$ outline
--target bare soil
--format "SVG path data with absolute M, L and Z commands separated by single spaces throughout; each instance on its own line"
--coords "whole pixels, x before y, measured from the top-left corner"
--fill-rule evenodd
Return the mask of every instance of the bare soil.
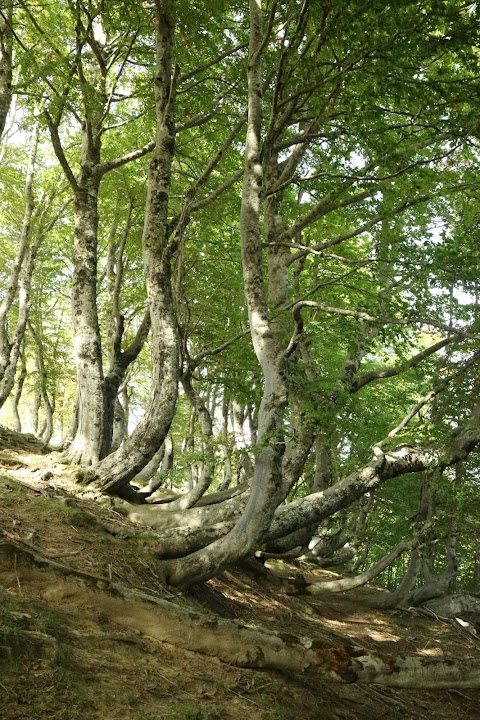
M 233 570 L 184 594 L 174 595 L 159 582 L 151 538 L 128 538 L 130 524 L 92 496 L 79 499 L 74 471 L 62 465 L 53 454 L 42 454 L 39 446 L 0 432 L 0 719 L 5 720 L 230 720 L 247 717 L 251 720 L 430 720 L 479 720 L 480 690 L 445 691 L 399 690 L 377 686 L 325 684 L 321 686 L 303 677 L 240 669 L 153 639 L 157 609 L 145 603 L 116 596 L 107 585 L 141 590 L 205 613 L 265 628 L 319 638 L 346 637 L 380 655 L 413 654 L 462 658 L 480 656 L 480 641 L 456 631 L 452 626 L 414 612 L 397 611 L 382 612 L 372 607 L 383 591 L 377 588 L 311 597 L 286 595 L 278 584 L 246 568 Z M 299 574 L 318 580 L 335 577 L 333 573 L 274 562 L 268 566 L 277 576 L 292 577 Z M 125 536 L 113 536 L 95 522 L 92 514 L 105 524 L 124 523 Z M 55 561 L 73 569 L 77 576 L 54 571 Z M 88 576 L 105 578 L 105 586 L 86 581 Z M 67 503 L 76 494 L 74 507 Z M 47 558 L 50 564 L 44 565 L 38 559 Z

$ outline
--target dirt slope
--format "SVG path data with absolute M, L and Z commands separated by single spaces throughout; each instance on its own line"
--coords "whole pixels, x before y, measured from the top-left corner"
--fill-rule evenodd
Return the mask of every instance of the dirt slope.
M 97 525 L 90 512 L 106 524 L 120 521 L 113 512 L 90 499 L 78 500 L 73 507 L 65 503 L 76 484 L 50 456 L 32 454 L 28 445 L 0 450 L 0 719 L 5 720 L 101 720 L 226 720 L 247 717 L 252 720 L 434 719 L 456 720 L 480 718 L 480 691 L 409 691 L 370 686 L 317 684 L 303 678 L 236 668 L 154 639 L 159 609 L 134 597 L 124 597 L 114 587 L 150 594 L 214 616 L 239 620 L 261 628 L 278 629 L 318 638 L 347 637 L 381 655 L 398 653 L 480 658 L 480 643 L 446 625 L 414 613 L 377 611 L 367 605 L 381 590 L 308 598 L 287 596 L 273 583 L 245 569 L 223 574 L 220 578 L 175 598 L 159 583 L 152 554 L 153 541 L 115 538 Z M 290 576 L 300 570 L 277 563 L 271 566 L 276 573 Z M 55 569 L 55 563 L 72 568 L 73 575 Z M 331 573 L 315 572 L 316 577 L 325 577 Z

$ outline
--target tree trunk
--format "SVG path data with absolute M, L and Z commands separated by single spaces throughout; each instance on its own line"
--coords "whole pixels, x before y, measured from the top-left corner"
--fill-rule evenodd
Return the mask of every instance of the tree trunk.
M 187 510 L 169 510 L 169 503 L 158 505 L 154 504 L 138 505 L 130 505 L 122 500 L 114 499 L 115 510 L 126 515 L 133 522 L 147 526 L 159 531 L 162 535 L 170 530 L 179 531 L 207 527 L 215 524 L 235 521 L 242 513 L 248 498 L 247 493 L 242 493 L 219 504 L 198 506 Z
M 193 386 L 192 381 L 191 372 L 188 370 L 183 373 L 182 380 L 182 384 L 186 395 L 190 403 L 195 410 L 199 419 L 202 441 L 202 459 L 199 464 L 198 480 L 194 487 L 192 487 L 186 495 L 177 500 L 173 501 L 172 505 L 179 509 L 186 509 L 195 505 L 208 489 L 213 481 L 216 461 L 215 457 L 212 416 L 207 406 L 198 392 Z
M 228 422 L 230 402 L 228 398 L 224 394 L 222 405 L 222 422 L 221 445 L 223 464 L 222 480 L 218 490 L 225 490 L 229 488 L 232 481 L 231 449 L 229 443 L 228 426 Z
M 12 63 L 13 41 L 12 23 L 13 23 L 13 0 L 5 0 L 2 4 L 4 9 L 0 15 L 0 140 L 3 133 L 12 98 Z
M 146 312 L 133 340 L 125 351 L 122 351 L 122 341 L 124 333 L 124 318 L 120 312 L 120 295 L 124 274 L 124 253 L 131 226 L 133 202 L 130 200 L 123 230 L 119 242 L 116 241 L 116 222 L 112 224 L 109 242 L 109 249 L 107 265 L 107 277 L 110 306 L 108 314 L 107 329 L 107 368 L 103 384 L 103 433 L 101 457 L 105 457 L 118 448 L 123 440 L 123 433 L 121 439 L 117 436 L 114 442 L 114 432 L 119 430 L 120 426 L 116 420 L 115 414 L 119 409 L 118 392 L 124 380 L 129 367 L 136 359 L 142 350 L 150 330 L 150 312 Z
M 140 493 L 146 496 L 150 496 L 150 501 L 155 502 L 154 494 L 166 481 L 168 472 L 173 468 L 174 458 L 174 447 L 171 435 L 168 433 L 161 447 L 146 466 L 136 477 L 137 482 L 145 482 L 149 479 L 148 484 L 141 489 Z
M 39 138 L 39 128 L 38 123 L 33 130 L 25 186 L 25 208 L 22 228 L 15 258 L 6 291 L 0 304 L 0 408 L 4 405 L 14 385 L 17 365 L 25 332 L 30 306 L 29 299 L 33 272 L 38 244 L 31 247 L 31 229 L 34 210 L 34 203 L 33 184 Z M 15 330 L 11 342 L 8 336 L 8 317 L 14 301 L 18 290 L 18 313 Z
M 25 350 L 20 353 L 21 367 L 17 380 L 15 392 L 12 398 L 12 412 L 14 419 L 14 430 L 20 434 L 22 426 L 19 411 L 19 405 L 24 385 L 25 380 L 27 376 L 27 370 L 25 358 Z
M 53 424 L 54 402 L 51 401 L 48 394 L 48 381 L 47 372 L 45 366 L 43 350 L 43 342 L 40 333 L 36 331 L 31 322 L 28 322 L 29 329 L 35 344 L 35 355 L 36 369 L 38 374 L 40 394 L 43 403 L 44 413 L 44 424 L 42 430 L 39 434 L 46 445 L 49 443 L 53 434 Z
M 248 122 L 240 221 L 244 286 L 253 346 L 264 377 L 264 390 L 259 413 L 257 448 L 251 494 L 243 514 L 230 533 L 203 549 L 179 561 L 172 561 L 163 568 L 168 583 L 181 586 L 201 581 L 211 577 L 229 564 L 253 552 L 268 529 L 276 507 L 283 500 L 281 466 L 284 449 L 283 425 L 284 411 L 287 399 L 287 385 L 284 353 L 279 351 L 278 340 L 269 321 L 262 276 L 262 249 L 259 218 L 262 181 L 262 169 L 260 161 L 260 135 L 262 103 L 261 59 L 263 38 L 261 6 L 258 0 L 250 0 L 250 36 L 248 70 Z
M 143 236 L 143 255 L 152 333 L 152 359 L 153 371 L 151 397 L 144 416 L 130 437 L 125 440 L 121 447 L 97 465 L 87 479 L 95 479 L 103 491 L 114 494 L 127 484 L 146 465 L 163 443 L 169 430 L 176 406 L 179 374 L 179 354 L 177 328 L 171 284 L 171 260 L 173 248 L 169 243 L 168 210 L 172 163 L 175 145 L 174 105 L 176 76 L 172 70 L 172 62 L 175 4 L 174 0 L 165 0 L 156 4 L 156 56 L 155 99 L 157 126 L 155 152 L 149 166 L 148 187 Z
M 68 452 L 68 458 L 71 463 L 90 465 L 98 461 L 100 457 L 103 434 L 103 375 L 101 343 L 96 301 L 97 273 L 98 194 L 101 176 L 90 168 L 98 163 L 100 156 L 100 140 L 98 136 L 98 146 L 91 148 L 88 154 L 93 156 L 87 165 L 87 157 L 83 161 L 74 200 L 75 228 L 74 259 L 74 268 L 72 280 L 72 309 L 75 359 L 77 371 L 78 397 L 78 424 L 76 434 Z M 88 142 L 84 137 L 83 146 Z
M 77 175 L 72 171 L 62 145 L 59 129 L 69 87 L 58 93 L 63 101 L 51 103 L 51 108 L 44 111 L 55 153 L 73 192 L 75 224 L 74 233 L 74 262 L 72 282 L 72 322 L 74 334 L 74 351 L 77 374 L 78 423 L 75 436 L 67 451 L 67 460 L 88 466 L 98 462 L 109 443 L 104 443 L 104 375 L 97 303 L 98 194 L 102 179 L 106 173 L 146 154 L 152 148 L 148 146 L 113 161 L 101 164 L 102 139 L 109 110 L 109 100 L 107 96 L 107 75 L 117 50 L 102 44 L 88 10 L 78 4 L 70 8 L 75 20 L 76 43 L 72 71 L 78 78 L 82 104 L 80 169 Z M 110 403 L 109 423 L 113 423 L 114 394 L 108 386 L 106 393 Z M 106 438 L 111 441 L 111 433 Z

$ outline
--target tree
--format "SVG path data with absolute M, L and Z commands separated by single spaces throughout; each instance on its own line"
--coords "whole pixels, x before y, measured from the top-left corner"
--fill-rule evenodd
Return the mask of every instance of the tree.
M 74 263 L 72 282 L 72 315 L 78 387 L 78 419 L 76 431 L 69 453 L 71 460 L 90 464 L 108 452 L 112 434 L 113 404 L 111 385 L 117 383 L 117 390 L 127 366 L 137 355 L 145 338 L 145 326 L 142 327 L 133 347 L 122 354 L 120 347 L 122 332 L 117 343 L 117 379 L 104 378 L 102 347 L 97 304 L 98 228 L 98 201 L 101 182 L 107 173 L 147 154 L 154 145 L 149 144 L 130 153 L 102 163 L 102 144 L 109 128 L 106 123 L 118 118 L 112 108 L 131 48 L 128 43 L 118 43 L 119 36 L 125 39 L 137 17 L 121 19 L 117 13 L 98 8 L 91 3 L 84 7 L 77 3 L 63 8 L 61 13 L 50 7 L 45 8 L 45 27 L 25 8 L 26 20 L 30 22 L 33 33 L 40 34 L 48 58 L 54 57 L 57 62 L 49 62 L 48 68 L 53 74 L 37 77 L 49 101 L 45 102 L 44 118 L 49 130 L 54 151 L 72 191 L 75 224 Z M 72 168 L 72 160 L 66 155 L 65 140 L 71 137 L 70 129 L 62 139 L 61 125 L 77 121 L 80 126 L 80 154 L 77 173 Z M 78 104 L 70 99 L 76 93 Z M 33 79 L 26 75 L 24 83 Z M 60 32 L 58 24 L 64 24 Z
M 150 507 L 134 511 L 163 533 L 158 552 L 166 580 L 181 587 L 208 578 L 263 545 L 269 552 L 306 551 L 319 526 L 340 511 L 345 540 L 362 497 L 412 475 L 450 478 L 450 467 L 466 459 L 479 442 L 478 403 L 473 383 L 478 360 L 478 302 L 457 302 L 456 292 L 477 292 L 473 276 L 465 268 L 466 224 L 476 226 L 478 120 L 471 99 L 478 90 L 477 6 L 443 2 L 382 4 L 350 2 L 338 8 L 307 1 L 242 5 L 197 3 L 186 18 L 183 2 L 160 0 L 139 9 L 125 1 L 122 18 L 113 5 L 63 5 L 55 18 L 48 5 L 41 21 L 26 14 L 25 26 L 51 58 L 48 72 L 36 70 L 46 100 L 44 115 L 58 162 L 68 181 L 74 201 L 75 233 L 72 297 L 78 388 L 78 429 L 68 458 L 85 466 L 85 479 L 106 492 L 146 500 L 128 485 L 159 452 L 169 432 L 185 434 L 183 395 L 178 409 L 178 383 L 198 415 L 190 427 L 200 438 L 203 481 L 168 510 Z M 143 225 L 142 256 L 148 308 L 138 300 L 126 335 L 121 297 L 134 297 L 124 265 L 135 192 L 113 203 L 105 188 L 131 187 L 123 174 L 151 151 Z M 143 416 L 128 437 L 112 453 L 113 413 L 128 368 L 134 367 L 145 344 L 151 351 L 150 389 Z M 216 438 L 242 423 L 247 410 L 228 420 L 228 402 L 250 409 L 251 445 L 241 447 L 250 486 L 217 493 Z M 379 542 L 371 563 L 396 562 L 396 548 L 408 541 L 417 553 L 417 532 L 405 522 L 401 530 L 411 535 Z M 427 408 L 445 402 L 443 421 L 433 423 Z M 207 396 L 226 399 L 222 423 Z M 102 234 L 112 230 L 103 255 Z M 154 78 L 152 99 L 146 78 Z
M 4 2 L 0 17 L 0 139 L 3 134 L 7 117 L 10 107 L 12 95 L 12 78 L 13 56 L 13 2 Z

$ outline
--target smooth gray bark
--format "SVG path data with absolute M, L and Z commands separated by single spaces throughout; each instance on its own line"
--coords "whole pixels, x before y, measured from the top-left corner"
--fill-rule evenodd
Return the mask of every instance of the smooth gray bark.
M 150 496 L 164 483 L 166 472 L 172 467 L 173 459 L 173 443 L 170 435 L 167 435 L 163 443 L 145 467 L 136 475 L 135 480 L 137 485 L 145 484 L 140 491 L 145 497 Z
M 376 563 L 362 573 L 351 577 L 347 577 L 335 580 L 314 583 L 307 585 L 303 592 L 314 595 L 325 593 L 347 591 L 365 585 L 380 574 L 406 550 L 411 547 L 411 541 L 402 541 L 387 554 Z
M 102 143 L 103 117 L 107 102 L 106 87 L 106 66 L 104 62 L 104 49 L 94 40 L 93 36 L 89 38 L 96 48 L 95 60 L 86 72 L 83 61 L 83 51 L 86 40 L 83 36 L 84 29 L 79 16 L 76 25 L 76 72 L 78 76 L 82 95 L 83 107 L 80 166 L 76 176 L 70 167 L 62 146 L 59 130 L 63 109 L 58 110 L 55 118 L 45 111 L 53 148 L 73 192 L 74 222 L 74 236 L 72 294 L 72 321 L 74 337 L 74 352 L 77 376 L 78 421 L 75 436 L 68 450 L 68 460 L 73 463 L 89 465 L 100 459 L 103 425 L 103 373 L 101 341 L 96 298 L 97 288 L 98 199 L 102 174 L 100 166 Z
M 268 314 L 262 275 L 262 251 L 260 229 L 260 196 L 262 185 L 262 169 L 260 155 L 262 92 L 261 60 L 263 38 L 261 2 L 250 0 L 250 35 L 248 69 L 248 117 L 240 221 L 244 288 L 253 347 L 264 376 L 264 391 L 259 411 L 257 447 L 251 493 L 244 512 L 229 534 L 180 561 L 172 561 L 164 567 L 166 581 L 174 585 L 190 584 L 207 579 L 232 562 L 253 552 L 269 527 L 274 511 L 283 498 L 282 489 L 281 465 L 284 452 L 283 419 L 287 396 L 285 358 L 279 349 Z
M 7 287 L 0 303 L 0 408 L 4 405 L 14 387 L 16 370 L 27 323 L 30 306 L 30 293 L 33 271 L 39 242 L 31 244 L 32 226 L 35 205 L 34 194 L 34 177 L 39 138 L 39 128 L 38 124 L 33 128 L 25 185 L 25 207 L 23 221 L 16 253 Z M 10 312 L 18 295 L 18 313 L 12 338 L 9 337 L 8 321 Z
M 156 49 L 155 102 L 157 127 L 154 154 L 149 166 L 148 187 L 143 235 L 143 258 L 150 314 L 152 342 L 152 376 L 151 396 L 144 416 L 131 436 L 125 440 L 121 447 L 97 465 L 90 474 L 88 479 L 95 479 L 103 491 L 113 494 L 123 487 L 147 464 L 163 443 L 169 430 L 176 406 L 179 374 L 179 346 L 171 280 L 171 261 L 174 248 L 169 242 L 168 209 L 172 163 L 175 147 L 175 134 L 174 111 L 176 76 L 172 63 L 175 17 L 175 4 L 173 0 L 160 1 L 156 2 Z

